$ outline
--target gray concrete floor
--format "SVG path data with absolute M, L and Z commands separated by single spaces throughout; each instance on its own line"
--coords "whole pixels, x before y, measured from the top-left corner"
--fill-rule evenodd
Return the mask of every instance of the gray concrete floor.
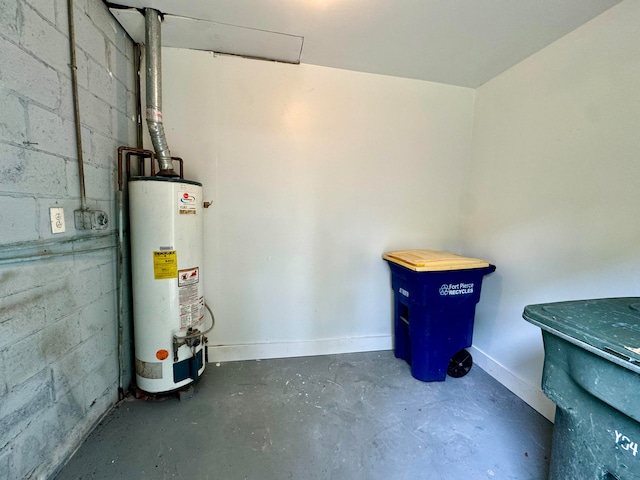
M 408 364 L 387 351 L 312 357 L 210 364 L 189 398 L 170 398 L 163 401 L 124 400 L 106 417 L 58 475 L 57 479 L 212 479 L 228 480 L 333 479 L 337 480 L 404 479 L 470 480 L 479 479 L 546 480 L 553 425 L 476 366 L 463 378 L 427 384 L 411 378 Z

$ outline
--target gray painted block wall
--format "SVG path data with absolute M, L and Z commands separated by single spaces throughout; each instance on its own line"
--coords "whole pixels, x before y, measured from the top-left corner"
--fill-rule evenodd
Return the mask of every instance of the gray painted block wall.
M 118 399 L 119 378 L 117 328 L 117 269 L 115 192 L 117 179 L 116 152 L 118 145 L 136 145 L 134 46 L 100 0 L 74 0 L 80 106 L 88 207 L 106 211 L 111 219 L 107 231 L 83 231 L 74 229 L 73 210 L 80 208 L 78 170 L 75 140 L 66 0 L 0 0 L 0 405 L 0 478 L 49 478 L 72 453 L 96 423 Z M 48 211 L 53 206 L 65 208 L 66 233 L 52 235 Z M 130 363 L 123 375 L 123 384 L 128 386 L 131 376 Z M 130 339 L 125 330 L 125 344 L 129 349 Z M 127 301 L 125 316 L 130 315 Z

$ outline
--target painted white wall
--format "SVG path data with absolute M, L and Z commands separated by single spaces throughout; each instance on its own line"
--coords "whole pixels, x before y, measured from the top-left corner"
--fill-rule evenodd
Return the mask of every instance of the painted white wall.
M 640 74 L 640 44 L 637 31 L 640 24 L 640 1 L 627 0 L 477 89 L 470 179 L 464 204 L 463 237 L 466 248 L 495 263 L 499 269 L 485 280 L 482 300 L 478 306 L 473 345 L 490 359 L 485 366 L 508 386 L 547 414 L 549 409 L 538 392 L 544 356 L 540 330 L 520 318 L 525 305 L 575 299 L 640 295 Z
M 499 269 L 485 280 L 476 318 L 473 349 L 475 362 L 551 419 L 554 407 L 539 390 L 543 353 L 540 331 L 520 318 L 526 304 L 584 298 L 638 295 L 640 258 L 639 191 L 637 187 L 640 115 L 640 45 L 635 40 L 635 28 L 640 18 L 640 3 L 627 0 L 476 90 L 304 65 L 284 65 L 175 49 L 163 49 L 165 126 L 173 154 L 185 157 L 187 177 L 204 183 L 206 198 L 215 201 L 206 218 L 206 294 L 215 308 L 219 322 L 211 338 L 214 361 L 391 348 L 391 297 L 387 267 L 379 258 L 383 251 L 404 248 L 447 249 L 491 260 Z
M 217 323 L 210 344 L 227 346 L 209 349 L 213 359 L 258 358 L 391 348 L 391 294 L 388 267 L 381 257 L 384 251 L 409 248 L 457 249 L 459 236 L 461 190 L 470 155 L 474 91 L 466 88 L 306 65 L 296 66 L 214 55 L 199 51 L 163 49 L 164 122 L 172 154 L 185 158 L 186 177 L 204 183 L 205 199 L 215 202 L 205 213 L 205 293 L 216 313 Z

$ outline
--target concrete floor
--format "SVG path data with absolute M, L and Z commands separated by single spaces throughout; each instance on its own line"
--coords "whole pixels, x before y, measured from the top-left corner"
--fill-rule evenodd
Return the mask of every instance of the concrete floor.
M 100 479 L 213 479 L 228 480 L 333 479 L 337 480 L 406 479 L 468 480 L 483 479 L 546 480 L 553 425 L 476 366 L 463 378 L 425 384 L 412 378 L 407 364 L 388 351 L 327 356 L 210 364 L 189 398 L 159 401 L 124 400 L 109 414 L 57 476 L 57 480 Z

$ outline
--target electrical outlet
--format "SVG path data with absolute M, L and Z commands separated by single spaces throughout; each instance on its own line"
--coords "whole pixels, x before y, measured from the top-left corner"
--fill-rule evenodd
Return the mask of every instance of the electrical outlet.
M 61 233 L 65 233 L 65 228 L 64 209 L 61 207 L 50 207 L 50 215 L 51 229 L 53 234 Z

